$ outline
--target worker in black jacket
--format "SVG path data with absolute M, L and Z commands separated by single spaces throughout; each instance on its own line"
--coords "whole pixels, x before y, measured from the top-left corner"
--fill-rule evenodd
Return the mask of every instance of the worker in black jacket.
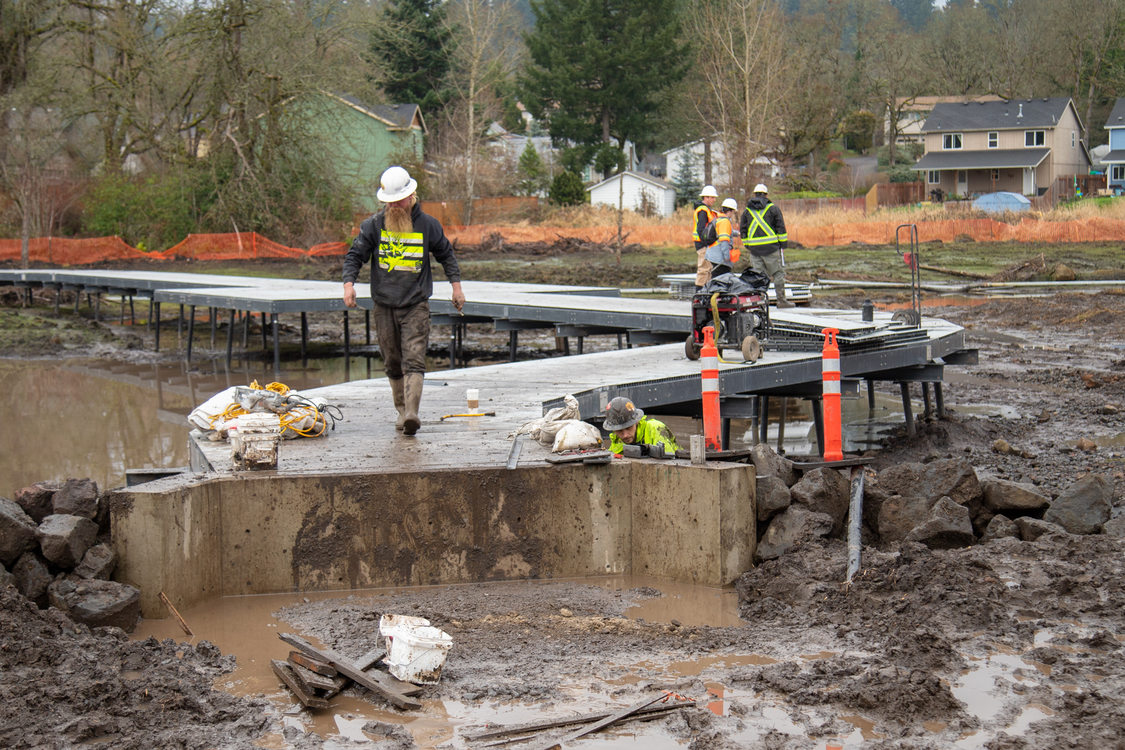
M 429 300 L 433 292 L 431 256 L 441 263 L 452 288 L 452 304 L 460 311 L 466 301 L 461 286 L 460 270 L 452 248 L 439 221 L 423 212 L 417 202 L 417 183 L 401 166 L 392 166 L 383 173 L 377 198 L 386 204 L 383 210 L 364 221 L 343 262 L 344 303 L 349 309 L 357 306 L 354 284 L 364 263 L 371 261 L 371 294 L 374 304 L 374 317 L 379 344 L 398 417 L 395 427 L 407 435 L 414 435 L 420 427 L 418 411 L 423 385 L 430 328 Z
M 769 201 L 767 187 L 763 184 L 757 184 L 741 218 L 740 229 L 744 248 L 749 250 L 752 269 L 771 278 L 774 284 L 779 308 L 790 308 L 794 305 L 786 299 L 784 267 L 784 250 L 787 246 L 788 238 L 781 210 Z

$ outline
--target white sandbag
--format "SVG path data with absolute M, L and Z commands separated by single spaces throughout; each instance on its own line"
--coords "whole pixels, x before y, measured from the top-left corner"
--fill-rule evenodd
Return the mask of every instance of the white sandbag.
M 568 420 L 560 426 L 556 433 L 552 447 L 552 452 L 560 452 L 570 450 L 576 450 L 601 447 L 602 443 L 600 430 L 594 425 L 578 420 Z
M 520 434 L 527 434 L 545 446 L 552 443 L 558 430 L 566 421 L 577 420 L 580 416 L 580 409 L 576 398 L 568 393 L 564 398 L 564 406 L 551 409 L 541 417 L 526 422 L 508 436 L 510 440 Z
M 212 420 L 218 415 L 223 413 L 235 400 L 235 392 L 239 386 L 233 386 L 216 394 L 194 409 L 187 417 L 189 423 L 205 432 L 213 430 L 218 424 L 212 425 Z

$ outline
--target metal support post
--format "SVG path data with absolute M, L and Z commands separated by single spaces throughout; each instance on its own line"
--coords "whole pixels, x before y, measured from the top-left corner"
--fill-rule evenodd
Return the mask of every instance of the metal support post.
M 946 415 L 943 394 L 943 384 L 940 382 L 934 382 L 934 392 L 937 415 L 939 419 L 944 419 Z
M 344 355 L 350 366 L 350 332 L 349 315 L 347 310 L 343 310 L 343 324 L 344 346 Z
M 235 315 L 236 311 L 232 308 L 230 311 L 229 323 L 227 335 L 226 356 L 226 364 L 229 371 L 232 362 L 233 340 L 235 325 Z
M 875 401 L 874 378 L 866 378 L 866 387 L 869 410 L 873 411 L 875 407 Z
M 150 303 L 150 320 L 154 326 L 155 338 L 154 351 L 159 351 L 160 343 L 160 303 L 151 298 Z
M 922 392 L 924 408 L 923 419 L 928 421 L 932 416 L 931 392 L 930 383 L 923 381 L 922 384 Z
M 270 317 L 273 339 L 273 352 L 274 374 L 275 381 L 280 379 L 280 360 L 279 337 L 279 322 L 277 313 L 271 313 Z
M 372 342 L 371 333 L 371 311 L 364 309 L 365 323 L 365 345 L 370 346 Z
M 902 404 L 903 408 L 906 431 L 909 436 L 915 435 L 915 426 L 910 399 L 909 386 L 907 382 L 904 381 L 899 383 L 900 387 Z
M 300 313 L 301 317 L 301 338 L 300 351 L 302 363 L 302 368 L 307 368 L 307 351 L 308 325 L 307 312 L 303 311 Z
M 784 454 L 784 439 L 788 405 L 788 397 L 781 397 L 781 408 L 779 414 L 777 445 L 777 452 L 780 456 Z
M 824 421 L 822 403 L 820 399 L 812 398 L 810 402 L 812 410 L 817 446 L 817 454 L 823 456 L 825 442 L 824 429 Z
M 193 343 L 196 305 L 190 305 L 190 314 L 188 320 L 188 325 L 186 349 L 186 362 L 190 365 Z

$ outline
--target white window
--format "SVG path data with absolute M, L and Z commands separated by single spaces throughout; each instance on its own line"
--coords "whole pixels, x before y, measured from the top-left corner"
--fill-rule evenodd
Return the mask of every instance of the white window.
M 939 170 L 927 170 L 927 180 L 928 184 L 940 184 L 941 178 L 941 174 Z
M 1125 181 L 1125 165 L 1117 164 L 1111 166 L 1111 179 L 1116 182 L 1119 181 Z
M 1045 143 L 1045 131 L 1041 130 L 1029 130 L 1025 132 L 1025 147 L 1034 147 L 1043 146 Z
M 962 133 L 948 133 L 943 135 L 943 150 L 958 150 L 962 148 Z
M 987 133 L 987 147 L 991 149 L 998 148 L 998 132 L 992 131 Z
M 1072 131 L 1071 134 L 1072 148 L 1076 148 L 1076 131 Z

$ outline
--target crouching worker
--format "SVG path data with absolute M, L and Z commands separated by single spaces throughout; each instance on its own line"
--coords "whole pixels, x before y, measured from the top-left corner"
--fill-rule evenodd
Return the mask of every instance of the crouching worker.
M 625 445 L 654 445 L 663 444 L 665 453 L 674 454 L 678 449 L 673 433 L 665 424 L 655 419 L 644 416 L 644 412 L 635 406 L 632 401 L 625 397 L 615 397 L 607 406 L 603 427 L 611 433 L 609 450 L 616 454 L 622 454 Z

